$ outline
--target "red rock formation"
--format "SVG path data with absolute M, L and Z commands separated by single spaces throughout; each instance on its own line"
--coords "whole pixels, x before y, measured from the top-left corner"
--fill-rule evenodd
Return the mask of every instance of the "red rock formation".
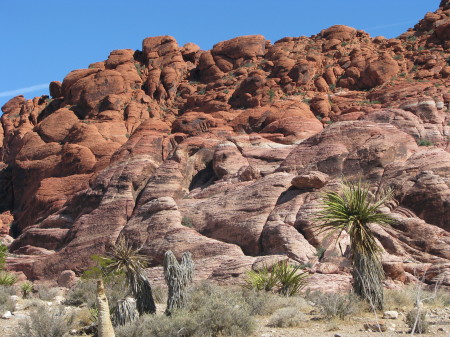
M 217 43 L 210 51 L 202 51 L 193 42 L 180 47 L 174 38 L 167 36 L 145 38 L 141 51 L 113 50 L 106 60 L 69 73 L 62 82 L 50 82 L 50 95 L 27 100 L 22 96 L 14 97 L 2 107 L 0 135 L 0 235 L 11 234 L 14 238 L 9 249 L 16 254 L 8 262 L 8 268 L 24 272 L 28 278 L 73 278 L 89 266 L 91 255 L 104 253 L 120 234 L 142 247 L 154 268 L 148 271 L 157 280 L 164 252 L 169 249 L 178 255 L 189 249 L 196 260 L 198 277 L 233 283 L 249 269 L 287 257 L 301 264 L 311 263 L 315 288 L 332 280 L 340 290 L 349 287 L 348 237 L 344 235 L 338 242 L 317 233 L 313 227 L 313 214 L 319 207 L 320 191 L 339 188 L 341 179 L 362 178 L 371 183 L 375 193 L 379 188 L 393 187 L 396 199 L 384 209 L 398 220 L 392 228 L 372 227 L 384 248 L 383 265 L 388 277 L 399 282 L 410 282 L 416 274 L 431 283 L 440 281 L 449 286 L 450 255 L 450 141 L 449 93 L 450 81 L 450 3 L 443 0 L 437 12 L 427 14 L 416 26 L 396 39 L 372 38 L 366 33 L 346 26 L 333 26 L 312 37 L 286 37 L 272 44 L 260 35 L 244 36 Z M 326 249 L 319 262 L 317 248 Z

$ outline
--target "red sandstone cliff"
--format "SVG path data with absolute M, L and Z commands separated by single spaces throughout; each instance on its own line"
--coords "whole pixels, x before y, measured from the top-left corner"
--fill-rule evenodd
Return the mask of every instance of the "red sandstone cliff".
M 286 37 L 272 44 L 260 35 L 239 37 L 218 43 L 210 51 L 203 51 L 191 42 L 181 48 L 171 36 L 149 37 L 142 42 L 142 51 L 114 50 L 106 60 L 69 73 L 63 81 L 50 83 L 50 97 L 42 96 L 29 101 L 18 95 L 4 105 L 0 131 L 0 229 L 14 238 L 9 248 L 16 256 L 8 260 L 9 268 L 22 271 L 30 278 L 53 278 L 66 268 L 81 273 L 89 264 L 91 254 L 101 253 L 122 234 L 143 247 L 153 266 L 160 264 L 167 248 L 178 254 L 188 249 L 197 261 L 199 277 L 230 281 L 252 266 L 276 254 L 285 255 L 301 263 L 311 262 L 317 278 L 348 282 L 346 260 L 332 244 L 318 263 L 315 248 L 326 245 L 311 228 L 311 215 L 317 207 L 320 190 L 337 188 L 341 177 L 365 177 L 375 190 L 388 186 L 395 188 L 395 200 L 385 209 L 399 221 L 393 228 L 374 227 L 378 239 L 385 249 L 383 261 L 388 277 L 405 283 L 427 270 L 426 281 L 450 284 L 450 90 L 450 2 L 442 1 L 438 10 L 425 16 L 416 26 L 396 39 L 372 38 L 366 33 L 346 26 L 333 26 L 312 37 Z

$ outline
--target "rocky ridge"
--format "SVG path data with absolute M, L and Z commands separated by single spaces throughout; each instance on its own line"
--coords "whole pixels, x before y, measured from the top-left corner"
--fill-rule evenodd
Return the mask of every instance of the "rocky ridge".
M 312 215 L 317 208 L 321 191 L 339 188 L 342 178 L 363 178 L 370 182 L 374 192 L 386 187 L 395 188 L 395 200 L 384 209 L 399 221 L 390 228 L 372 226 L 384 248 L 383 263 L 390 284 L 413 282 L 418 279 L 450 286 L 450 1 L 441 1 L 439 9 L 426 15 L 416 26 L 395 39 L 373 38 L 363 31 L 345 26 L 332 26 L 311 37 L 286 37 L 272 44 L 260 35 L 239 37 L 218 43 L 210 51 L 203 51 L 192 42 L 180 47 L 172 36 L 148 37 L 142 42 L 142 51 L 113 50 L 106 61 L 91 64 L 88 68 L 70 72 L 63 81 L 50 83 L 50 95 L 27 100 L 22 96 L 14 97 L 2 107 L 0 135 L 0 231 L 14 255 L 8 259 L 8 268 L 22 273 L 29 279 L 54 279 L 67 269 L 79 274 L 89 266 L 91 254 L 102 254 L 122 234 L 141 247 L 151 262 L 150 274 L 157 280 L 164 252 L 170 248 L 177 256 L 188 249 L 197 261 L 197 277 L 231 283 L 238 282 L 245 271 L 284 257 L 306 265 L 316 281 L 345 289 L 350 283 L 348 258 L 344 253 L 349 240 L 343 236 L 338 243 L 313 231 Z

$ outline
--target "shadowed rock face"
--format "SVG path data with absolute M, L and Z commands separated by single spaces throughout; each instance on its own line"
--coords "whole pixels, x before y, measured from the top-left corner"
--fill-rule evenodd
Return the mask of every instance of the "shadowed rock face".
M 368 180 L 375 194 L 379 188 L 392 187 L 396 198 L 383 210 L 399 220 L 392 228 L 372 227 L 384 248 L 383 263 L 388 277 L 399 282 L 412 282 L 418 276 L 431 283 L 439 281 L 449 286 L 450 254 L 450 123 L 449 115 L 450 59 L 450 4 L 443 0 L 435 13 L 428 13 L 416 26 L 396 39 L 372 38 L 366 33 L 346 26 L 333 26 L 312 37 L 286 37 L 272 44 L 260 35 L 239 37 L 218 43 L 208 52 L 191 43 L 181 47 L 171 36 L 150 37 L 143 40 L 142 51 L 114 50 L 106 60 L 69 73 L 63 81 L 50 83 L 51 98 L 44 96 L 28 100 L 19 95 L 2 106 L 0 136 L 0 231 L 16 255 L 8 259 L 8 268 L 24 272 L 28 278 L 57 278 L 63 270 L 71 270 L 79 274 L 91 264 L 90 255 L 104 253 L 122 234 L 141 248 L 150 260 L 149 274 L 157 281 L 161 278 L 161 265 L 165 251 L 171 249 L 178 257 L 188 249 L 196 260 L 197 278 L 230 283 L 239 281 L 246 270 L 288 258 L 303 264 L 310 263 L 316 288 L 333 280 L 336 289 L 349 287 L 348 238 L 344 235 L 338 240 L 317 233 L 313 227 L 313 214 L 320 206 L 320 191 L 339 189 L 342 178 Z M 319 262 L 316 250 L 324 250 Z

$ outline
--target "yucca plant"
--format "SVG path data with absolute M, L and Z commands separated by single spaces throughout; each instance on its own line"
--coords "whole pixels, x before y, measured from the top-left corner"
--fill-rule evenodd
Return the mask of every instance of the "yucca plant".
M 33 283 L 29 282 L 30 281 L 26 281 L 22 283 L 20 287 L 21 289 L 23 299 L 28 298 L 28 297 L 33 290 Z
M 270 268 L 265 266 L 260 269 L 255 271 L 253 270 L 247 272 L 247 277 L 245 278 L 246 286 L 251 289 L 270 291 L 276 292 L 285 296 L 292 296 L 299 292 L 307 283 L 308 274 L 301 271 L 301 267 L 291 265 L 286 261 L 279 261 Z
M 14 285 L 17 281 L 17 277 L 15 275 L 5 271 L 1 271 L 0 274 L 0 285 L 6 286 L 10 286 Z
M 261 269 L 248 271 L 246 275 L 245 281 L 248 288 L 253 289 L 260 291 L 260 290 L 271 291 L 276 285 L 278 281 L 275 275 L 267 266 L 263 266 Z
M 279 287 L 278 292 L 285 296 L 292 296 L 299 292 L 307 283 L 308 274 L 300 271 L 300 266 L 290 265 L 287 260 L 275 264 L 273 273 L 274 272 L 275 276 L 279 283 Z
M 368 224 L 387 225 L 393 223 L 394 219 L 378 211 L 393 195 L 392 190 L 387 190 L 377 197 L 372 195 L 369 190 L 369 186 L 359 181 L 354 183 L 344 181 L 341 191 L 337 192 L 327 192 L 322 195 L 322 202 L 321 209 L 316 215 L 319 222 L 317 226 L 320 232 L 329 231 L 338 231 L 338 239 L 343 231 L 347 232 L 350 238 L 352 254 L 353 278 L 353 288 L 355 293 L 367 301 L 376 308 L 383 309 L 383 293 L 382 282 L 384 275 L 380 255 L 381 251 Z
M 174 310 L 182 308 L 185 304 L 187 286 L 192 282 L 194 270 L 194 262 L 191 253 L 187 252 L 183 253 L 179 264 L 174 254 L 170 250 L 165 252 L 163 264 L 165 280 L 168 286 L 168 295 L 166 313 L 169 317 Z
M 140 315 L 147 313 L 156 313 L 156 308 L 153 297 L 150 283 L 145 273 L 145 268 L 147 264 L 147 258 L 143 255 L 139 254 L 139 249 L 134 248 L 121 236 L 113 247 L 111 251 L 107 253 L 108 263 L 103 267 L 106 273 L 110 275 L 125 274 L 126 282 L 132 294 L 136 300 L 136 306 Z

